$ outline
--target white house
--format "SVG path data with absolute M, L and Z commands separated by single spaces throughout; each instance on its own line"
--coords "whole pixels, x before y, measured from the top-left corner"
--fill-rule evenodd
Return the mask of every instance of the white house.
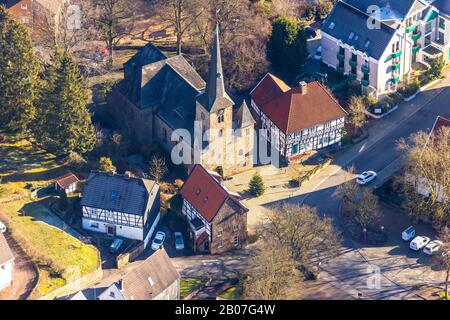
M 143 241 L 147 245 L 160 219 L 160 202 L 159 185 L 155 182 L 150 180 L 118 175 L 110 173 L 91 173 L 84 188 L 83 197 L 81 203 L 83 216 L 82 221 L 82 225 L 84 229 L 108 234 L 108 235 Z
M 263 135 L 287 161 L 294 161 L 308 151 L 322 149 L 340 143 L 345 121 L 346 112 L 323 85 L 316 81 L 309 83 L 301 82 L 298 87 L 291 88 L 280 79 L 268 73 L 251 92 L 251 105 L 255 112 L 259 116 L 258 123 Z
M 399 83 L 409 78 L 414 61 L 429 64 L 432 59 L 439 58 L 445 61 L 450 61 L 450 4 L 448 0 L 338 0 L 321 28 L 322 62 L 336 70 L 340 74 L 347 75 L 350 80 L 359 82 L 364 90 L 377 96 L 391 92 L 396 91 Z
M 79 180 L 75 175 L 71 173 L 67 173 L 66 175 L 60 177 L 55 180 L 55 191 L 58 192 L 63 192 L 67 194 L 68 194 L 72 193 L 76 191 L 78 186 Z
M 9 286 L 13 283 L 14 273 L 14 262 L 15 258 L 3 234 L 0 231 L 0 290 L 1 290 Z

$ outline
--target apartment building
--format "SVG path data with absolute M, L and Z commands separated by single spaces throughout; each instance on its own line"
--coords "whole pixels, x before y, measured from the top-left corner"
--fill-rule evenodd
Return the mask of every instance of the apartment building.
M 450 1 L 444 0 L 339 0 L 321 27 L 322 39 L 322 61 L 340 73 L 348 76 L 350 80 L 359 82 L 365 92 L 373 93 L 377 97 L 397 90 L 399 83 L 409 78 L 415 61 L 428 65 L 434 59 L 450 60 Z

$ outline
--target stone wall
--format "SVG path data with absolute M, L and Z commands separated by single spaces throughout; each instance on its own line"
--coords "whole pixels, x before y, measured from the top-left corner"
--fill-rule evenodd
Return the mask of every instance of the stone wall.
M 143 241 L 139 241 L 136 245 L 132 247 L 126 252 L 121 254 L 117 256 L 116 261 L 116 266 L 119 270 L 120 269 L 126 265 L 131 261 L 141 254 L 144 250 L 145 249 Z

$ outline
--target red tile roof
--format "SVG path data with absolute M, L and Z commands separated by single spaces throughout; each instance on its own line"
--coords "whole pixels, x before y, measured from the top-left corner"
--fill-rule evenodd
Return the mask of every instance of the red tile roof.
M 228 196 L 228 194 L 222 186 L 200 165 L 196 165 L 181 189 L 181 195 L 210 223 Z
M 269 73 L 267 73 L 264 77 L 252 91 L 250 94 L 253 100 L 258 107 L 277 97 L 282 95 L 291 89 L 288 85 L 278 78 Z
M 182 197 L 188 201 L 195 209 L 199 213 L 209 222 L 213 220 L 225 201 L 229 198 L 245 210 L 248 211 L 246 207 L 242 205 L 238 199 L 236 199 L 236 195 L 230 192 L 223 186 L 201 165 L 197 164 L 193 169 L 181 190 Z
M 274 81 L 264 80 L 253 90 L 252 97 L 259 109 L 284 133 L 293 133 L 330 121 L 345 117 L 347 113 L 327 90 L 326 88 L 316 81 L 307 84 L 307 93 L 302 94 L 299 87 L 292 88 L 280 94 L 280 88 Z M 278 95 L 273 93 L 278 91 Z M 263 94 L 267 92 L 270 94 Z M 271 96 L 274 98 L 267 98 Z
M 200 246 L 201 245 L 208 239 L 209 239 L 209 236 L 207 232 L 205 231 L 196 239 L 195 243 L 196 241 L 196 246 Z
M 64 188 L 65 188 L 73 184 L 74 183 L 79 182 L 79 180 L 74 174 L 70 173 L 67 174 L 56 179 L 56 182 L 59 187 Z

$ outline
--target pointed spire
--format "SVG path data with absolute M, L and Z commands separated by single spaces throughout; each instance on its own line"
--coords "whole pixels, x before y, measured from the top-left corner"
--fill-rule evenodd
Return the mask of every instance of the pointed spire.
M 225 98 L 229 100 L 233 103 L 227 94 L 225 90 L 224 79 L 222 65 L 220 45 L 219 34 L 219 27 L 217 24 L 216 26 L 213 43 L 211 51 L 211 58 L 209 67 L 207 80 L 205 93 L 206 97 L 203 97 L 204 100 L 202 101 L 207 110 L 211 111 L 217 99 L 221 98 Z
M 240 107 L 237 112 L 237 118 L 238 126 L 239 128 L 243 128 L 255 124 L 255 121 L 247 105 L 245 100 L 244 99 Z

